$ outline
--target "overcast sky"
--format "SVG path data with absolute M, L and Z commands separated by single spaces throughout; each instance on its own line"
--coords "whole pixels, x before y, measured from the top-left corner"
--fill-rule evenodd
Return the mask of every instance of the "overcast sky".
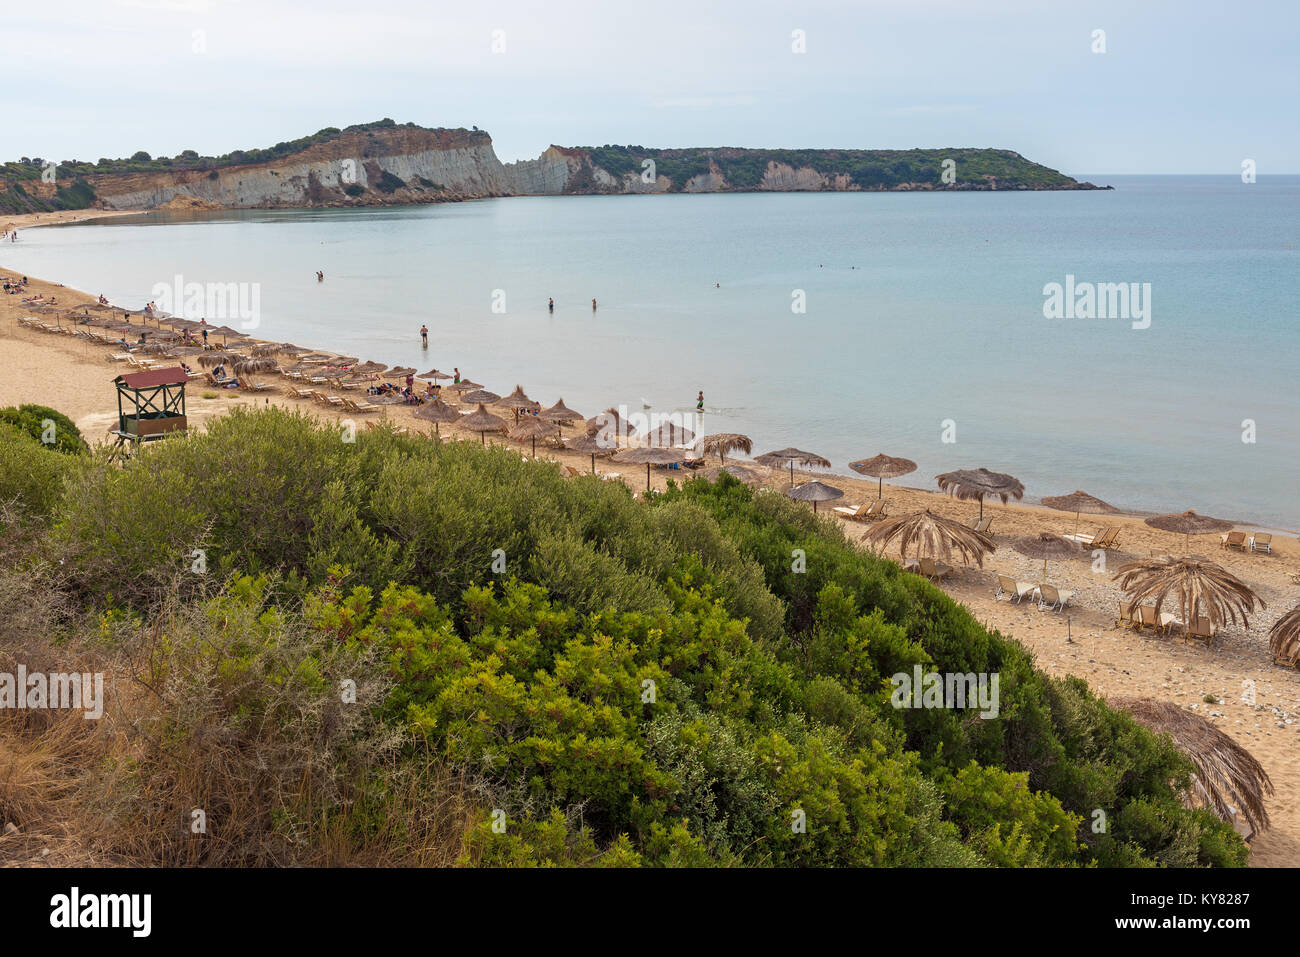
M 1255 159 L 1260 173 L 1299 173 L 1300 1 L 1240 3 L 1146 0 L 1083 3 L 1070 0 L 659 0 L 653 3 L 471 0 L 55 0 L 44 3 L 7 3 L 1 15 L 0 156 L 92 160 L 144 151 L 169 156 L 190 148 L 207 155 L 264 146 L 319 130 L 387 117 L 426 126 L 477 126 L 490 132 L 501 160 L 536 157 L 547 145 L 600 145 L 891 148 L 1000 146 L 1067 173 L 1239 173 L 1243 159 Z M 804 31 L 806 52 L 794 53 L 793 31 Z M 1094 52 L 1096 30 L 1104 30 L 1105 53 Z

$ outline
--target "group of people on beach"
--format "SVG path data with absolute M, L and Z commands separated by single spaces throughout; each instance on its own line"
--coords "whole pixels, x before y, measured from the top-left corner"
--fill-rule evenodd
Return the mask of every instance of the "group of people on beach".
M 25 286 L 28 281 L 26 276 L 20 278 L 6 277 L 3 278 L 3 289 L 5 293 L 11 295 L 25 292 Z

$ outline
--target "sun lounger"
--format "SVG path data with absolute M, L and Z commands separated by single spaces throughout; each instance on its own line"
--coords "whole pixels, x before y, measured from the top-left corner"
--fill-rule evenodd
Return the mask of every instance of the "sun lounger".
M 344 407 L 351 411 L 368 414 L 382 411 L 384 407 L 372 404 L 368 402 L 360 403 L 346 398 L 342 400 Z
M 1271 533 L 1257 533 L 1250 539 L 1250 548 L 1251 552 L 1262 551 L 1271 555 Z
M 1137 608 L 1137 626 L 1139 631 L 1147 629 L 1157 632 L 1163 632 L 1165 629 L 1154 606 L 1141 606 Z
M 920 558 L 918 564 L 918 573 L 931 580 L 937 582 L 949 575 L 954 571 L 952 567 L 931 558 Z
M 1038 585 L 1038 592 L 1039 596 L 1038 603 L 1040 609 L 1047 608 L 1054 610 L 1063 610 L 1068 604 L 1075 592 L 1071 590 L 1059 589 L 1047 584 Z
M 1019 604 L 1024 598 L 1032 596 L 1036 586 L 1030 583 L 1019 582 L 1006 576 L 998 575 L 998 588 L 995 594 L 996 599 L 1005 599 Z
M 992 519 L 992 515 L 982 519 L 978 518 L 972 519 L 967 525 L 978 533 L 984 534 L 988 534 L 990 530 Z
M 250 391 L 263 391 L 273 388 L 268 384 L 254 381 L 248 378 L 237 378 L 238 383 L 240 388 Z
M 1202 640 L 1208 645 L 1212 644 L 1216 631 L 1209 619 L 1201 617 L 1197 617 L 1193 623 L 1189 625 L 1186 631 L 1187 638 L 1197 638 Z
M 605 481 L 613 481 L 621 478 L 621 473 L 615 472 L 607 472 L 603 473 L 598 473 L 600 478 Z
M 565 465 L 564 467 L 568 476 L 573 477 L 577 477 L 583 474 L 575 468 L 571 466 Z
M 860 520 L 864 519 L 869 515 L 874 503 L 869 503 L 865 504 L 861 504 L 855 507 L 845 506 L 837 506 L 832 510 L 850 520 Z
M 835 507 L 834 511 L 851 520 L 862 521 L 870 521 L 884 516 L 888 504 L 882 500 L 876 500 L 871 502 L 854 507 L 842 506 Z
M 1061 536 L 1067 540 L 1075 542 L 1084 547 L 1088 547 L 1092 546 L 1094 542 L 1100 540 L 1109 529 L 1107 528 L 1099 528 L 1095 533 L 1091 534 L 1082 533 L 1072 534 Z
M 1247 548 L 1246 535 L 1245 531 L 1231 531 L 1222 536 L 1221 544 L 1221 548 L 1228 549 L 1236 549 L 1244 552 Z
M 1136 609 L 1129 608 L 1122 600 L 1119 605 L 1119 614 L 1116 620 L 1116 627 L 1129 627 L 1135 630 L 1140 630 L 1140 619 Z
M 1115 548 L 1118 544 L 1117 540 L 1121 530 L 1119 526 L 1101 528 L 1095 535 L 1078 534 L 1062 536 L 1090 550 L 1098 549 L 1105 550 Z

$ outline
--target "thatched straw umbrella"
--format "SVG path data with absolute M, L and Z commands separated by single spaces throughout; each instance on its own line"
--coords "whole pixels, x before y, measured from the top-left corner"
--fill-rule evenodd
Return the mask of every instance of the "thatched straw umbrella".
M 1270 630 L 1270 649 L 1275 663 L 1300 668 L 1300 603 L 1296 607 L 1276 621 Z
M 793 466 L 797 463 L 807 467 L 828 468 L 832 467 L 830 461 L 819 455 L 794 448 L 786 448 L 761 455 L 755 458 L 756 463 L 770 467 L 779 467 L 788 464 L 790 471 L 790 485 L 794 486 L 793 475 Z
M 1192 510 L 1180 513 L 1169 513 L 1148 518 L 1143 521 L 1149 526 L 1161 530 L 1185 534 L 1185 551 L 1190 551 L 1190 535 L 1219 533 L 1231 530 L 1235 525 L 1231 522 L 1198 514 Z
M 961 523 L 927 510 L 887 519 L 879 523 L 866 532 L 863 539 L 882 549 L 891 541 L 898 540 L 901 557 L 906 558 L 909 549 L 914 549 L 917 556 L 951 560 L 954 550 L 966 564 L 973 558 L 981 568 L 984 555 L 994 553 L 996 544 L 987 536 Z
M 295 351 L 294 348 L 281 343 L 274 342 L 256 343 L 249 351 L 250 355 L 256 357 L 264 357 L 273 356 Z
M 1045 497 L 1040 501 L 1043 505 L 1049 508 L 1066 512 L 1072 511 L 1076 513 L 1075 535 L 1078 531 L 1080 513 L 1086 512 L 1090 514 L 1117 514 L 1121 510 L 1081 490 L 1077 490 L 1069 495 Z
M 713 453 L 718 455 L 721 463 L 725 465 L 725 456 L 728 452 L 739 451 L 749 455 L 752 450 L 752 439 L 746 435 L 735 433 L 718 433 L 702 437 L 697 444 L 702 455 Z
M 406 367 L 396 366 L 389 370 L 387 374 L 397 378 L 404 378 L 407 376 L 414 376 L 415 372 L 415 367 Z M 347 365 L 355 363 L 357 359 L 339 360 L 339 364 L 343 365 Z
M 581 435 L 565 441 L 564 446 L 569 450 L 591 455 L 591 468 L 593 475 L 595 472 L 595 458 L 599 455 L 611 455 L 618 451 L 617 446 L 609 446 L 599 435 Z
M 584 420 L 582 414 L 571 409 L 565 405 L 564 401 L 561 397 L 558 402 L 552 406 L 539 412 L 537 416 L 555 423 L 562 430 L 566 423 Z
M 850 468 L 860 474 L 878 478 L 878 499 L 883 498 L 883 478 L 888 477 L 893 478 L 912 473 L 918 468 L 917 464 L 909 459 L 892 457 L 881 453 L 869 459 L 864 459 L 848 463 Z
M 843 498 L 844 492 L 838 488 L 816 481 L 811 481 L 787 490 L 785 494 L 795 500 L 812 502 L 816 514 L 818 502 Z
M 521 385 L 517 384 L 513 392 L 503 398 L 496 400 L 496 404 L 502 407 L 512 409 L 517 423 L 521 411 L 540 411 L 541 405 L 527 396 Z
M 219 351 L 205 351 L 198 359 L 200 365 L 207 369 L 219 365 L 226 365 L 247 359 L 243 354 Z
M 435 368 L 417 376 L 417 378 L 425 380 L 448 380 L 453 378 L 452 374 L 443 373 Z
M 588 435 L 604 434 L 617 444 L 618 437 L 629 439 L 638 437 L 639 433 L 622 417 L 617 409 L 612 407 L 597 415 L 585 420 L 585 428 Z
M 1046 578 L 1047 561 L 1067 559 L 1079 554 L 1080 549 L 1076 544 L 1059 536 L 1048 533 L 1040 533 L 1035 535 L 1021 537 L 1014 540 L 1011 545 L 1017 552 L 1031 558 L 1041 558 L 1043 562 L 1042 576 Z
M 478 389 L 462 393 L 460 397 L 460 401 L 467 404 L 491 404 L 497 402 L 501 397 L 497 394 L 485 389 Z
M 480 433 L 481 443 L 485 445 L 485 437 L 487 432 L 504 432 L 509 424 L 503 419 L 488 412 L 482 403 L 474 412 L 460 418 L 459 424 L 471 430 Z
M 681 450 L 656 447 L 640 447 L 624 450 L 615 455 L 612 461 L 622 464 L 645 464 L 647 477 L 646 490 L 650 491 L 650 469 L 652 465 L 663 464 L 680 463 L 684 458 L 684 454 Z
M 1138 723 L 1158 734 L 1168 734 L 1175 745 L 1193 764 L 1192 791 L 1185 803 L 1191 808 L 1199 804 L 1209 807 L 1223 820 L 1233 824 L 1235 808 L 1244 817 L 1251 830 L 1248 838 L 1269 828 L 1269 820 L 1265 805 L 1265 796 L 1273 794 L 1274 789 L 1266 770 L 1248 751 L 1206 719 L 1173 703 L 1146 698 L 1118 696 L 1107 700 L 1113 707 L 1125 711 Z
M 531 440 L 533 457 L 536 457 L 536 442 L 538 438 L 549 438 L 559 435 L 559 428 L 555 424 L 530 415 L 526 416 L 507 432 L 508 438 L 514 441 L 522 442 Z
M 1235 624 L 1239 614 L 1243 625 L 1248 627 L 1247 614 L 1267 606 L 1256 592 L 1221 566 L 1205 559 L 1165 557 L 1135 561 L 1121 566 L 1114 577 L 1121 589 L 1130 594 L 1129 613 L 1139 605 L 1154 603 L 1158 615 L 1164 602 L 1172 596 L 1178 603 L 1185 623 L 1190 627 L 1198 618 L 1207 618 L 1216 629 L 1231 621 Z
M 725 474 L 747 485 L 757 485 L 763 483 L 763 476 L 754 470 L 742 465 L 733 463 L 725 465 L 706 468 L 697 473 L 697 477 L 703 478 L 711 481 L 715 481 Z
M 238 376 L 243 376 L 261 372 L 273 371 L 278 369 L 278 361 L 269 357 L 260 358 L 249 358 L 241 359 L 232 364 L 232 371 Z
M 430 401 L 421 405 L 413 415 L 418 418 L 433 422 L 435 426 L 435 435 L 439 434 L 439 423 L 459 422 L 462 418 L 461 413 L 440 399 L 435 397 Z
M 242 339 L 249 338 L 247 334 L 225 325 L 213 327 L 211 326 L 207 327 L 210 335 L 221 335 L 223 339 L 223 345 L 227 344 L 230 338 Z
M 643 438 L 643 444 L 660 447 L 673 447 L 689 443 L 696 436 L 693 431 L 678 424 L 669 421 L 650 431 Z
M 984 500 L 987 495 L 998 496 L 1005 505 L 1011 496 L 1018 500 L 1023 499 L 1024 489 L 1023 483 L 1009 474 L 992 472 L 984 468 L 972 470 L 958 470 L 936 476 L 936 480 L 941 491 L 947 492 L 962 500 L 978 499 L 980 503 L 980 518 L 982 518 Z
M 461 382 L 453 384 L 450 388 L 459 394 L 462 394 L 469 391 L 483 388 L 483 386 L 468 379 L 463 379 Z

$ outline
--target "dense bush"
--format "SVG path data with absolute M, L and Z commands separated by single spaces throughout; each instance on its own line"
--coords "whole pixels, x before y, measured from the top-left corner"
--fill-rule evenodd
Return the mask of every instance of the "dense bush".
M 82 454 L 89 451 L 88 445 L 71 419 L 54 409 L 36 404 L 25 404 L 20 406 L 0 409 L 0 422 L 17 427 L 39 442 L 57 451 L 72 454 Z
M 45 546 L 64 593 L 131 625 L 96 636 L 100 647 L 132 642 L 166 609 L 168 641 L 143 657 L 198 706 L 167 698 L 162 719 L 191 730 L 134 772 L 133 788 L 160 787 L 147 768 L 242 780 L 241 748 L 312 783 L 309 803 L 247 778 L 245 807 L 226 788 L 215 806 L 249 834 L 260 860 L 282 860 L 284 835 L 308 844 L 320 838 L 310 821 L 334 816 L 356 841 L 417 826 L 420 791 L 400 790 L 357 756 L 359 747 L 390 749 L 397 768 L 442 767 L 469 786 L 472 803 L 459 859 L 484 864 L 930 866 L 1237 865 L 1247 852 L 1227 824 L 1182 806 L 1189 766 L 1176 751 L 1091 694 L 1084 683 L 1045 678 L 1021 646 L 987 630 L 934 586 L 850 545 L 836 526 L 778 495 L 755 494 L 735 480 L 695 481 L 644 504 L 619 483 L 563 478 L 558 469 L 502 450 L 371 430 L 350 440 L 309 418 L 273 410 L 232 412 L 201 433 L 153 444 L 120 468 L 91 459 L 52 480 L 61 493 L 25 491 L 13 467 L 0 473 L 0 494 L 32 497 L 55 521 Z M 889 677 L 917 665 L 944 672 L 998 673 L 1001 684 L 996 718 L 961 710 L 891 708 Z M 216 765 L 186 754 L 206 732 L 199 711 L 246 737 Z M 343 673 L 358 675 L 360 713 L 338 714 L 328 691 Z M 292 746 L 303 739 L 337 742 L 329 770 Z M 37 471 L 68 459 L 27 443 L 21 461 Z M 137 852 L 176 860 L 180 847 Z M 1109 823 L 1094 833 L 1097 809 Z

